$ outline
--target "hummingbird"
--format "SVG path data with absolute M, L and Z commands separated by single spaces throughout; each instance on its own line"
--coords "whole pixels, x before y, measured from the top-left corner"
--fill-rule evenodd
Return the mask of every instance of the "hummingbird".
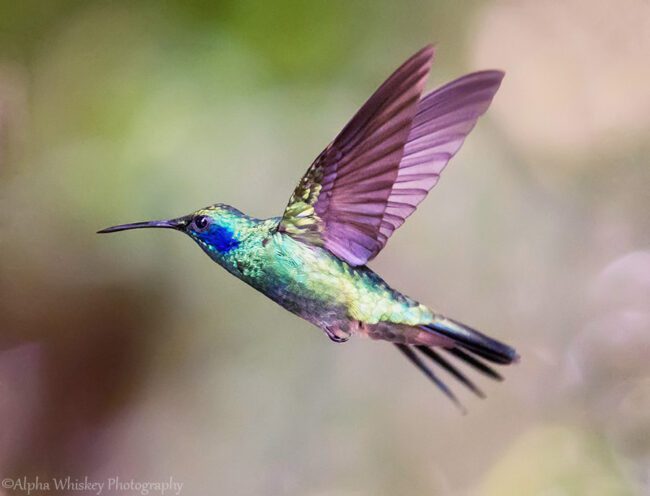
M 211 259 L 229 272 L 289 311 L 319 328 L 334 342 L 345 343 L 353 334 L 390 342 L 463 411 L 456 396 L 437 373 L 438 366 L 481 398 L 485 395 L 457 366 L 460 362 L 495 380 L 503 380 L 493 365 L 505 365 L 518 361 L 518 354 L 513 348 L 470 327 L 435 311 L 391 287 L 367 265 L 382 249 L 392 234 L 402 225 L 437 182 L 448 161 L 455 155 L 481 115 L 486 111 L 501 83 L 504 73 L 495 69 L 470 73 L 422 96 L 424 86 L 434 58 L 434 46 L 427 45 L 402 64 L 372 95 L 335 138 L 313 162 L 294 190 L 282 216 L 265 219 L 252 218 L 231 206 L 218 203 L 178 218 L 117 225 L 97 232 L 106 233 L 145 228 L 175 229 L 191 237 Z

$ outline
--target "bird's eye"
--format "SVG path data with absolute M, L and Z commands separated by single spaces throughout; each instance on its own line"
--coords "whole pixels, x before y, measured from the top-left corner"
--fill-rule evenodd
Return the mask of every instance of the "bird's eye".
M 201 216 L 198 216 L 193 219 L 193 223 L 195 231 L 200 232 L 202 232 L 206 231 L 210 224 L 210 219 L 209 217 L 204 215 L 199 215 Z

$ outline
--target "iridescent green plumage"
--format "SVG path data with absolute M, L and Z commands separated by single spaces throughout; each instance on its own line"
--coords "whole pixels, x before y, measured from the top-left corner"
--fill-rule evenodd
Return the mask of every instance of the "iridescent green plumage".
M 177 219 L 120 225 L 99 232 L 109 232 L 146 227 L 169 228 L 181 231 L 193 238 L 210 257 L 228 271 L 288 310 L 319 327 L 334 341 L 344 342 L 355 333 L 392 342 L 455 402 L 455 397 L 413 350 L 445 369 L 477 394 L 482 394 L 465 376 L 433 349 L 438 346 L 491 378 L 501 377 L 481 360 L 502 364 L 510 363 L 518 359 L 515 350 L 464 325 L 447 318 L 393 289 L 365 264 L 380 252 L 393 232 L 401 225 L 436 183 L 442 170 L 489 105 L 504 75 L 498 71 L 487 71 L 470 74 L 450 83 L 420 99 L 433 56 L 433 47 L 425 47 L 406 62 L 379 88 L 332 142 L 317 158 L 294 190 L 283 216 L 263 220 L 251 218 L 230 206 L 217 204 Z
M 402 324 L 410 326 L 432 323 L 433 313 L 424 306 L 390 288 L 379 276 L 367 267 L 353 267 L 334 256 L 324 248 L 304 243 L 278 230 L 280 218 L 262 220 L 251 218 L 231 207 L 223 205 L 216 205 L 193 214 L 210 217 L 211 228 L 203 232 L 198 232 L 190 227 L 187 231 L 213 260 L 230 272 L 287 309 L 320 327 L 330 335 L 342 340 L 347 339 L 352 329 L 370 333 L 380 323 Z M 217 238 L 225 234 L 232 237 L 236 246 L 229 250 L 219 250 Z

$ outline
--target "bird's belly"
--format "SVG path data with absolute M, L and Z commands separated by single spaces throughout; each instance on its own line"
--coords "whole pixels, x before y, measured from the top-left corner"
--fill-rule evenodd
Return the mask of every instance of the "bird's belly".
M 339 289 L 340 285 L 335 278 L 325 272 L 315 271 L 300 264 L 288 270 L 284 267 L 274 270 L 274 283 L 265 286 L 261 291 L 289 311 L 319 326 L 347 318 L 347 302 L 345 296 Z
M 391 289 L 379 276 L 366 267 L 351 267 L 325 250 L 304 244 L 285 235 L 275 234 L 265 246 L 265 250 L 259 252 L 259 259 L 254 265 L 259 268 L 255 277 L 242 278 L 247 282 L 286 309 L 323 329 L 334 339 L 331 333 L 346 336 L 355 331 L 363 331 L 362 326 L 386 322 L 415 325 L 431 317 L 430 311 L 416 302 Z
M 288 284 L 275 288 L 265 294 L 289 311 L 313 324 L 323 330 L 332 341 L 341 342 L 347 341 L 353 333 L 357 332 L 362 328 L 362 323 L 350 317 L 348 303 L 335 281 L 328 281 L 326 277 L 317 277 L 313 281 L 313 273 L 309 282 L 304 280 L 300 271 L 296 271 L 294 279 L 284 281 Z
M 289 311 L 320 327 L 348 320 L 348 308 L 351 295 L 345 271 L 340 262 L 323 250 L 305 245 L 283 235 L 275 234 L 272 243 L 268 243 L 267 249 L 259 265 L 262 269 L 258 275 L 247 282 Z

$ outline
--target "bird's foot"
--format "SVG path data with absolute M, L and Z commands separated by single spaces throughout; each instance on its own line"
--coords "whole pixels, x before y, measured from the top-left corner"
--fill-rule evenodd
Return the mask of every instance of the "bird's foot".
M 349 340 L 351 333 L 347 330 L 336 327 L 336 328 L 325 327 L 324 330 L 326 334 L 333 342 L 338 343 L 343 343 Z

